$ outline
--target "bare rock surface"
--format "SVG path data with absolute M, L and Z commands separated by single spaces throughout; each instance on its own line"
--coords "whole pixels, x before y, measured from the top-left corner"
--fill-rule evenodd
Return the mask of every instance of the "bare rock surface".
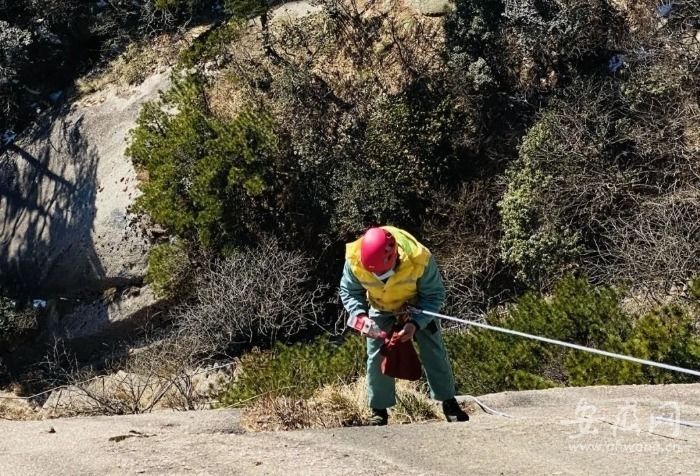
M 409 4 L 417 11 L 422 14 L 428 16 L 443 16 L 455 10 L 455 4 L 454 0 L 409 0 Z
M 301 0 L 303 1 L 294 1 L 286 3 L 274 9 L 270 15 L 270 21 L 273 23 L 298 20 L 299 19 L 322 12 L 324 8 L 320 5 L 315 5 L 309 2 Z
M 0 422 L 0 474 L 165 474 L 346 475 L 577 474 L 695 474 L 700 457 L 700 428 L 654 420 L 655 416 L 690 422 L 700 422 L 700 384 L 572 388 L 494 394 L 480 397 L 488 406 L 512 416 L 508 418 L 475 411 L 469 424 L 449 424 L 441 422 L 373 428 L 351 428 L 269 433 L 248 433 L 240 428 L 236 410 L 218 410 L 182 413 L 155 413 L 135 416 L 76 418 L 29 422 Z
M 8 146 L 0 155 L 0 275 L 5 284 L 45 295 L 101 290 L 140 281 L 144 276 L 149 242 L 128 211 L 137 194 L 136 172 L 130 160 L 125 157 L 127 133 L 134 125 L 143 102 L 157 98 L 158 91 L 169 86 L 169 72 L 162 72 L 149 77 L 140 85 L 125 92 L 113 88 L 95 93 L 79 101 L 69 105 L 21 140 Z
M 52 335 L 70 340 L 79 338 L 95 336 L 110 336 L 116 338 L 125 336 L 135 329 L 146 324 L 159 312 L 161 301 L 149 285 L 139 287 L 129 287 L 121 289 L 112 288 L 98 297 L 94 297 L 84 302 L 79 302 L 57 313 L 51 323 L 50 331 Z

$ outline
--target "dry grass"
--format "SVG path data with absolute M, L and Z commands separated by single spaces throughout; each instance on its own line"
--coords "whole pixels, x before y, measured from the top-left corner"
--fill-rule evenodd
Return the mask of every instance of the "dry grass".
M 102 90 L 111 85 L 115 85 L 118 89 L 123 90 L 131 86 L 140 84 L 150 75 L 173 65 L 177 62 L 180 52 L 190 45 L 193 39 L 207 29 L 207 27 L 197 27 L 184 34 L 163 34 L 144 42 L 130 44 L 125 51 L 99 72 L 90 75 L 77 81 L 77 90 L 80 95 L 86 95 Z
M 370 409 L 367 403 L 366 382 L 364 377 L 349 385 L 331 385 L 319 389 L 312 398 L 307 400 L 284 397 L 263 397 L 257 400 L 243 412 L 242 423 L 244 427 L 253 431 L 269 431 L 294 430 L 308 428 L 331 428 L 366 425 L 371 415 Z M 397 381 L 397 404 L 390 413 L 390 424 L 412 423 L 440 419 L 440 412 L 437 403 L 430 400 L 419 383 L 402 381 Z
M 690 116 L 685 127 L 684 134 L 685 143 L 690 153 L 700 157 L 700 124 L 697 119 L 700 118 L 700 112 L 697 111 L 697 107 L 695 107 L 695 113 Z M 700 171 L 700 167 L 696 166 L 698 171 Z M 697 43 L 700 45 L 700 38 Z
M 155 71 L 161 60 L 155 49 L 148 44 L 132 44 L 127 47 L 126 51 L 109 64 L 105 70 L 97 74 L 86 77 L 77 81 L 77 87 L 79 95 L 86 95 L 103 90 L 108 86 L 115 85 L 120 89 L 142 83 L 148 75 Z
M 345 0 L 321 0 L 324 12 L 291 21 L 278 20 L 271 23 L 269 31 L 263 33 L 258 24 L 249 28 L 239 39 L 228 46 L 225 56 L 231 59 L 225 69 L 242 81 L 253 84 L 260 80 L 267 80 L 263 72 L 274 78 L 292 71 L 302 71 L 313 76 L 315 84 L 321 83 L 339 97 L 351 101 L 355 95 L 369 95 L 368 88 L 389 94 L 400 92 L 417 77 L 444 71 L 446 66 L 441 53 L 444 45 L 444 19 L 421 15 L 404 0 L 391 0 L 384 2 Z M 267 34 L 275 62 L 271 62 L 262 45 Z M 224 104 L 228 98 L 235 102 L 235 98 L 224 95 L 224 88 L 211 93 Z M 327 14 L 328 9 L 339 13 L 332 18 Z
M 286 397 L 272 397 L 264 396 L 259 399 L 243 413 L 241 421 L 243 427 L 249 430 L 256 431 L 271 431 L 290 430 L 317 427 L 315 415 L 312 411 L 308 402 L 304 400 L 299 400 Z
M 237 117 L 244 108 L 250 104 L 250 97 L 247 92 L 231 74 L 224 74 L 214 80 L 212 85 L 207 91 L 209 107 L 215 116 L 222 119 L 233 120 Z
M 125 360 L 108 361 L 108 367 L 119 371 L 109 374 L 96 374 L 93 369 L 79 367 L 72 356 L 59 342 L 54 346 L 54 350 L 46 357 L 47 365 L 53 368 L 52 373 L 56 381 L 65 385 L 51 392 L 43 407 L 47 415 L 58 417 L 80 415 L 115 415 L 147 413 L 158 409 L 195 410 L 209 408 L 217 387 L 231 376 L 224 370 L 232 364 L 212 367 L 207 361 L 196 358 L 190 341 L 172 337 L 158 340 L 148 337 L 145 341 L 151 343 L 143 347 L 131 350 Z
M 394 408 L 391 414 L 391 422 L 400 424 L 405 423 L 414 423 L 439 419 L 441 418 L 441 411 L 438 407 L 438 403 L 428 398 L 426 394 L 426 390 L 420 382 L 399 381 L 396 394 L 397 404 Z
M 314 409 L 323 420 L 323 427 L 330 427 L 360 426 L 367 423 L 371 414 L 366 397 L 366 379 L 362 378 L 349 385 L 334 385 L 324 387 L 318 391 L 314 398 Z
M 41 413 L 34 409 L 30 404 L 23 400 L 10 400 L 0 399 L 0 420 L 37 420 L 42 418 Z M 4 392 L 0 392 L 0 397 L 14 397 L 14 394 L 5 394 Z
M 624 15 L 625 20 L 628 24 L 630 29 L 635 32 L 644 31 L 653 31 L 659 21 L 659 17 L 656 14 L 656 5 L 662 3 L 651 0 L 613 0 L 612 5 Z
M 210 407 L 210 398 L 206 389 L 202 389 L 191 376 L 184 373 L 167 377 L 160 377 L 154 374 L 140 375 L 120 371 L 115 374 L 101 377 L 83 384 L 66 387 L 53 392 L 44 407 L 47 415 L 54 417 L 133 414 L 146 413 L 156 410 L 172 409 L 181 411 L 206 409 Z
M 327 7 L 343 13 L 335 20 L 326 20 L 324 30 L 331 32 L 328 40 L 333 47 L 327 48 L 318 48 L 313 63 L 313 70 L 327 81 L 339 96 L 351 96 L 358 86 L 373 83 L 386 93 L 393 94 L 403 91 L 408 84 L 418 76 L 427 75 L 443 70 L 445 66 L 441 53 L 444 43 L 443 19 L 421 15 L 401 0 L 391 0 L 387 2 L 355 2 L 348 0 L 326 0 Z M 280 37 L 282 44 L 285 39 Z

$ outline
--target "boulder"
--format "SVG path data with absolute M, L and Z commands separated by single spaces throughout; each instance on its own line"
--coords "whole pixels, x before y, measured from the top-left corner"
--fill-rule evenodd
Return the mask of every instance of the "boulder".
M 130 160 L 125 157 L 126 139 L 144 102 L 157 98 L 158 91 L 169 87 L 169 72 L 162 72 L 151 76 L 139 86 L 122 93 L 112 89 L 95 93 L 64 107 L 22 138 L 0 148 L 0 284 L 37 296 L 73 295 L 141 282 L 145 273 L 150 243 L 143 225 L 128 210 L 138 193 L 136 172 Z
M 47 416 L 52 417 L 60 416 L 83 413 L 99 413 L 96 402 L 83 390 L 78 387 L 72 386 L 67 386 L 52 391 L 44 404 L 42 408 Z
M 141 287 L 110 288 L 98 297 L 91 297 L 87 299 L 73 302 L 52 303 L 50 314 L 48 330 L 52 336 L 72 340 L 100 336 L 104 338 L 91 343 L 97 346 L 101 345 L 107 338 L 114 339 L 125 337 L 152 321 L 159 312 L 162 303 L 157 297 L 149 285 Z M 88 351 L 90 342 L 86 341 L 81 350 Z
M 293 1 L 284 4 L 274 9 L 270 14 L 270 23 L 275 24 L 275 23 L 295 21 L 324 11 L 322 5 L 316 5 L 306 1 Z
M 427 16 L 443 16 L 455 10 L 455 4 L 454 0 L 409 0 L 410 6 L 420 13 Z
M 115 373 L 96 377 L 78 384 L 59 388 L 52 391 L 42 406 L 45 416 L 63 416 L 77 414 L 95 414 L 131 412 L 138 408 L 145 411 L 158 410 L 176 407 L 181 400 L 178 388 L 172 384 L 170 378 L 176 379 L 176 374 L 165 379 L 161 372 L 151 372 L 142 375 L 121 370 Z M 187 372 L 191 379 L 192 403 L 198 408 L 208 408 L 211 399 L 222 381 L 230 380 L 230 376 L 222 369 L 213 369 L 207 372 L 200 368 L 199 370 Z

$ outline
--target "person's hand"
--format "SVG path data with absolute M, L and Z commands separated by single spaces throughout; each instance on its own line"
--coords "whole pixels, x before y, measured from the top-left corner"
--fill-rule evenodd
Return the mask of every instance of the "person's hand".
M 403 329 L 399 333 L 401 343 L 402 342 L 406 342 L 412 339 L 417 331 L 417 326 L 413 323 L 409 322 L 404 325 Z

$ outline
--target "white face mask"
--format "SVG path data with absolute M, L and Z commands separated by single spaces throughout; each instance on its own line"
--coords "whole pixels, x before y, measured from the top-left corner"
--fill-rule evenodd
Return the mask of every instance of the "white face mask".
M 383 281 L 389 278 L 395 274 L 394 269 L 391 269 L 380 275 L 373 273 L 373 274 L 378 280 Z

